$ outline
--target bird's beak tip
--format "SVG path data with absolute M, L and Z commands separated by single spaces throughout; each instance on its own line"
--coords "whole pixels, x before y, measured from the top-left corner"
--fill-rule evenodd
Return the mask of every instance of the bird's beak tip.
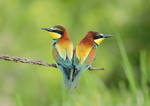
M 41 30 L 50 31 L 51 31 L 50 28 L 41 28 Z
M 107 38 L 112 37 L 112 35 L 105 35 L 102 37 Z
M 46 30 L 48 28 L 41 28 L 41 30 Z

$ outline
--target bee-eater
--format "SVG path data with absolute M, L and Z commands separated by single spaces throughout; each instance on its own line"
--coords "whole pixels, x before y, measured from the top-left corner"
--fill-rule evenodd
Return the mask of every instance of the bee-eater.
M 72 84 L 73 82 L 72 86 L 75 87 L 77 87 L 78 81 L 82 73 L 88 69 L 93 61 L 95 60 L 96 56 L 96 49 L 101 43 L 105 38 L 111 37 L 111 35 L 107 35 L 101 34 L 97 32 L 91 31 L 88 32 L 88 33 L 80 42 L 76 47 L 74 53 L 74 57 L 73 61 L 74 67 L 74 71 L 72 77 Z
M 48 31 L 53 39 L 53 47 L 52 52 L 54 60 L 55 59 L 57 67 L 58 68 L 60 69 L 63 75 L 63 81 L 65 86 L 69 89 L 70 89 L 71 85 L 71 76 L 73 72 L 72 57 L 73 59 L 73 45 L 71 41 L 65 28 L 59 25 L 55 26 L 51 28 L 41 28 L 44 30 Z

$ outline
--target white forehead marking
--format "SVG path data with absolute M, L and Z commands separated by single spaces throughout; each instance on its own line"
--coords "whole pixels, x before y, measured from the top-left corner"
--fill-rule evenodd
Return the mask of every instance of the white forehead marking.
M 59 28 L 53 27 L 49 29 L 56 30 L 61 30 Z

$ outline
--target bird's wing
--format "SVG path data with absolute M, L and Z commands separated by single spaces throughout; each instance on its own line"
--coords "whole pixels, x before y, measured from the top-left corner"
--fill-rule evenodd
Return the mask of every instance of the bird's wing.
M 96 57 L 96 48 L 92 48 L 92 49 L 89 54 L 88 57 L 89 57 L 87 63 L 88 64 L 90 65 L 94 60 Z
M 67 55 L 70 61 L 72 61 L 73 53 L 73 44 L 71 43 L 67 45 L 69 46 L 67 48 L 66 46 Z
M 76 48 L 76 55 L 81 64 L 83 63 L 89 54 L 92 49 L 92 47 L 84 45 L 78 45 Z
M 60 56 L 65 60 L 66 60 L 67 56 L 69 60 L 72 61 L 73 53 L 73 45 L 71 41 L 69 40 L 61 40 L 63 39 L 59 40 L 55 46 L 55 47 L 57 50 Z
M 55 45 L 57 46 L 55 46 L 61 58 L 64 58 L 62 59 L 66 60 L 66 53 L 67 55 L 65 47 L 62 46 L 58 44 Z
M 57 63 L 59 61 L 57 57 L 58 57 L 58 52 L 56 48 L 53 48 L 52 51 L 53 58 L 54 58 Z

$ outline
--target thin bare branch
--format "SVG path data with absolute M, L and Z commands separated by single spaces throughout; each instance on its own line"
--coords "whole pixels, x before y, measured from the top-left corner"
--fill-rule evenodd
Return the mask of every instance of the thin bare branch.
M 50 64 L 42 61 L 34 60 L 30 60 L 25 58 L 13 56 L 14 57 L 11 57 L 7 55 L 0 55 L 0 60 L 13 61 L 14 62 L 25 63 L 37 65 L 46 66 L 57 68 L 56 64 Z M 89 67 L 88 71 L 89 69 L 89 71 L 98 70 L 104 70 L 104 68 L 95 68 Z
M 104 70 L 104 68 L 97 68 L 89 67 L 88 69 L 89 71 L 100 70 Z
M 10 57 L 7 55 L 0 55 L 0 59 L 3 60 L 16 62 L 25 63 L 37 65 L 47 66 L 57 68 L 56 64 L 51 64 L 44 62 L 36 60 L 30 60 L 25 58 L 17 57 L 16 56 Z

